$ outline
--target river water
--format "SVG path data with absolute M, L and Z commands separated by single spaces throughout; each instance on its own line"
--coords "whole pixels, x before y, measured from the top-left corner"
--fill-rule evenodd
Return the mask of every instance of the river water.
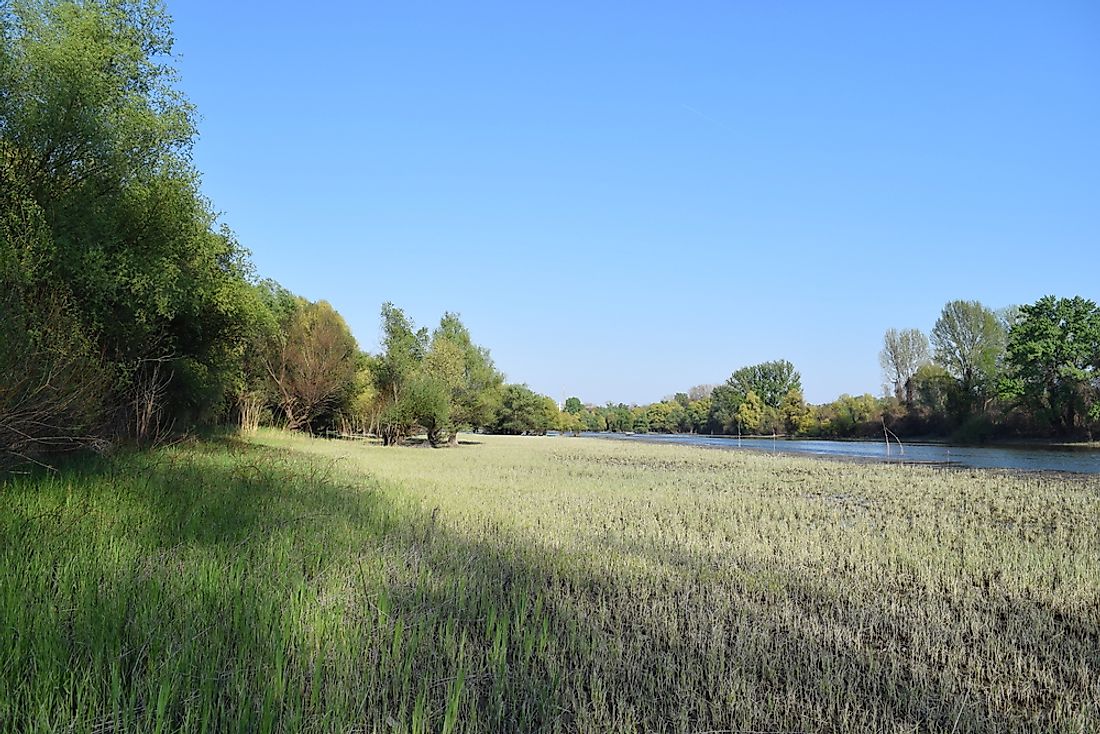
M 944 444 L 906 443 L 900 446 L 892 441 L 888 450 L 884 441 L 845 441 L 810 439 L 783 439 L 723 437 L 681 434 L 645 434 L 581 433 L 583 437 L 716 447 L 735 450 L 739 448 L 781 453 L 802 454 L 856 459 L 939 464 L 965 467 L 1100 474 L 1100 448 L 955 446 Z

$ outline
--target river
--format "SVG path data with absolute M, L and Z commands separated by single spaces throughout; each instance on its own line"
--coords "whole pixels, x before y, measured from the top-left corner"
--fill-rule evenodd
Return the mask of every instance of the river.
M 900 446 L 892 441 L 888 449 L 884 441 L 847 441 L 812 439 L 785 439 L 724 437 L 683 434 L 645 434 L 581 433 L 582 437 L 715 447 L 734 450 L 741 448 L 762 451 L 855 459 L 937 464 L 964 467 L 1100 474 L 1100 449 L 1087 447 L 985 446 L 962 446 L 937 443 L 905 443 Z

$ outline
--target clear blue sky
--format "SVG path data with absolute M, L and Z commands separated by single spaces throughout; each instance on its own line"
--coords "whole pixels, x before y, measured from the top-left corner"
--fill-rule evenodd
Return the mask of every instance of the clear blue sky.
M 326 298 L 344 314 L 364 349 L 377 349 L 379 306 L 393 300 L 421 324 L 434 325 L 444 310 L 456 311 L 509 377 L 562 400 L 649 402 L 698 383 L 721 381 L 740 366 L 776 357 L 794 361 L 810 402 L 881 389 L 877 355 L 887 327 L 931 327 L 946 300 L 976 298 L 994 308 L 1047 295 L 1100 297 L 1100 5 L 1095 2 L 884 3 L 880 2 L 544 3 L 294 2 L 171 0 L 184 90 L 202 114 L 195 162 L 204 175 L 204 191 L 253 254 L 259 272 L 312 299 Z

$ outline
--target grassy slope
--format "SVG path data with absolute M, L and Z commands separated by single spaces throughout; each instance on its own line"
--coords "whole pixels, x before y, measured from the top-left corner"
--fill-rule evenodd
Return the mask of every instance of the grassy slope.
M 17 478 L 0 486 L 0 630 L 0 706 L 0 730 L 275 731 L 628 731 L 780 730 L 785 731 L 1095 731 L 1100 717 L 1100 480 L 949 471 L 572 439 L 481 437 L 457 450 L 397 449 L 313 440 L 268 432 L 248 445 L 200 444 L 71 468 L 54 477 Z

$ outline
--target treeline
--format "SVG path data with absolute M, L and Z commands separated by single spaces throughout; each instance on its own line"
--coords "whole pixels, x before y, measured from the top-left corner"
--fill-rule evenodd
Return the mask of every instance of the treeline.
M 504 386 L 486 351 L 473 344 L 457 316 L 446 314 L 435 331 L 415 330 L 399 309 L 383 308 L 384 354 L 363 355 L 340 315 L 325 301 L 311 303 L 254 274 L 248 253 L 216 219 L 212 205 L 202 196 L 190 153 L 196 134 L 194 107 L 178 91 L 170 20 L 159 1 L 111 0 L 80 2 L 28 1 L 0 4 L 0 460 L 31 459 L 42 454 L 127 440 L 151 444 L 198 426 L 234 422 L 251 429 L 263 421 L 303 430 L 369 430 L 396 444 L 415 431 L 425 431 L 432 443 L 453 439 L 457 427 L 470 426 L 505 432 L 543 432 L 557 421 L 550 402 L 521 386 Z
M 382 350 L 375 356 L 361 351 L 343 319 L 326 301 L 311 302 L 255 275 L 246 250 L 217 221 L 211 204 L 201 194 L 190 154 L 196 132 L 194 108 L 178 91 L 169 18 L 154 0 L 100 0 L 82 3 L 28 0 L 0 4 L 0 460 L 31 459 L 44 453 L 130 440 L 149 445 L 198 426 L 233 423 L 249 431 L 264 423 L 302 430 L 376 435 L 393 445 L 422 432 L 433 446 L 454 442 L 460 428 L 517 434 L 588 430 L 858 436 L 889 429 L 906 436 L 1090 435 L 1100 421 L 1100 316 L 1091 300 L 1045 298 L 1031 305 L 996 313 L 976 302 L 948 303 L 929 338 L 914 329 L 886 332 L 882 360 L 891 388 L 888 397 L 842 396 L 828 405 L 806 405 L 795 367 L 782 359 L 736 370 L 722 386 L 697 388 L 652 405 L 592 407 L 570 398 L 564 409 L 522 385 L 509 385 L 455 314 L 444 314 L 435 329 L 418 328 L 392 303 L 382 307 Z
M 169 22 L 157 3 L 105 1 L 84 3 L 22 2 L 0 4 L 0 449 L 4 454 L 29 457 L 42 452 L 96 444 L 124 435 L 147 441 L 166 435 L 172 428 L 215 421 L 239 383 L 246 345 L 264 313 L 248 283 L 251 272 L 247 255 L 227 230 L 216 231 L 213 210 L 200 194 L 189 152 L 195 135 L 195 110 L 176 90 Z
M 504 375 L 496 369 L 488 350 L 476 344 L 457 314 L 445 313 L 434 330 L 416 326 L 401 309 L 388 302 L 381 309 L 382 352 L 375 355 L 360 351 L 342 317 L 325 302 L 311 303 L 295 296 L 270 281 L 257 286 L 275 318 L 269 331 L 258 335 L 244 389 L 236 401 L 239 428 L 248 432 L 263 423 L 294 429 L 380 437 L 386 445 L 400 444 L 413 435 L 423 433 L 430 445 L 456 444 L 459 429 L 518 434 L 542 434 L 557 426 L 557 406 L 552 399 L 537 394 L 524 385 L 504 384 Z
M 1030 305 L 993 311 L 976 301 L 954 301 L 945 305 L 929 336 L 916 329 L 887 330 L 880 355 L 887 395 L 843 395 L 828 404 L 808 405 L 803 399 L 800 374 L 784 359 L 738 369 L 722 386 L 699 386 L 649 405 L 584 405 L 579 398 L 568 398 L 559 424 L 562 431 L 589 431 L 783 435 L 832 438 L 882 436 L 885 430 L 903 437 L 948 437 L 965 441 L 1023 437 L 1091 438 L 1100 428 L 1100 310 L 1092 300 L 1047 296 Z

